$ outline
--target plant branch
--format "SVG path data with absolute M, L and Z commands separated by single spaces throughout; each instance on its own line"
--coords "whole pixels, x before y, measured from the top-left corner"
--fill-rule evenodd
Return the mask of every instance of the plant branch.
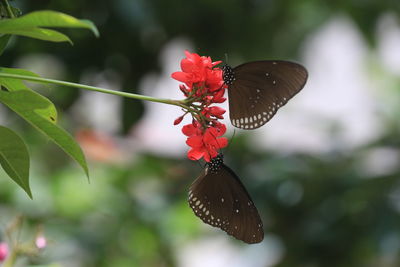
M 117 91 L 98 87 L 91 86 L 75 83 L 57 80 L 49 79 L 38 77 L 22 75 L 5 73 L 0 73 L 0 77 L 7 78 L 23 80 L 40 83 L 62 85 L 62 86 L 78 88 L 93 91 L 120 96 L 124 97 L 129 98 L 140 100 L 155 102 L 178 106 L 184 108 L 189 108 L 184 102 L 177 100 L 165 99 L 155 98 L 153 97 L 130 93 Z

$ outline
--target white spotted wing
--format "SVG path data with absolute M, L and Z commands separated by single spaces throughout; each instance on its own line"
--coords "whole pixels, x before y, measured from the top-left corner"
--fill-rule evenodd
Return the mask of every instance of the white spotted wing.
M 215 227 L 219 228 L 238 239 L 248 243 L 258 243 L 262 241 L 264 237 L 263 226 L 258 212 L 251 198 L 242 183 L 233 171 L 222 163 L 216 168 L 211 168 L 209 164 L 203 172 L 193 183 L 190 188 L 189 195 L 189 204 L 195 213 L 203 222 Z
M 260 127 L 266 123 L 274 116 L 278 109 L 284 105 L 303 88 L 307 80 L 308 74 L 306 69 L 302 66 L 296 63 L 285 61 L 256 61 L 243 64 L 238 66 L 233 69 L 232 77 L 225 77 L 231 80 L 231 84 L 228 84 L 229 110 L 231 123 L 236 127 L 243 129 L 255 129 Z

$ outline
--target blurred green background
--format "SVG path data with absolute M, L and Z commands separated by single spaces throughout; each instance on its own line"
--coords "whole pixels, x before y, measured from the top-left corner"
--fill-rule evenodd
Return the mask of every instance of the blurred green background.
M 262 243 L 250 246 L 235 240 L 219 230 L 203 224 L 192 212 L 186 201 L 188 187 L 201 171 L 202 167 L 186 158 L 185 138 L 171 122 L 180 115 L 179 109 L 70 89 L 35 86 L 37 90 L 55 102 L 60 112 L 60 121 L 81 143 L 90 161 L 91 183 L 87 183 L 81 170 L 57 148 L 4 107 L 0 107 L 0 123 L 18 131 L 28 143 L 32 157 L 31 181 L 34 197 L 33 202 L 1 170 L 0 175 L 0 230 L 18 214 L 28 217 L 24 226 L 27 237 L 41 223 L 49 244 L 41 257 L 20 261 L 20 266 L 55 262 L 64 267 L 199 266 L 321 267 L 372 266 L 389 267 L 400 266 L 400 40 L 400 2 L 396 0 L 375 1 L 365 0 L 333 1 L 299 0 L 170 1 L 152 0 L 21 1 L 11 1 L 25 13 L 36 10 L 49 9 L 92 20 L 102 35 L 97 39 L 87 31 L 79 30 L 68 31 L 75 45 L 49 43 L 21 37 L 15 38 L 2 56 L 2 66 L 26 68 L 47 77 L 107 87 L 112 89 L 175 98 L 179 96 L 178 83 L 169 78 L 170 72 L 178 70 L 185 49 L 223 61 L 227 53 L 229 64 L 235 65 L 246 61 L 273 58 L 299 61 L 309 69 L 310 79 L 303 91 L 276 115 L 272 121 L 261 129 L 251 132 L 237 131 L 225 155 L 226 161 L 242 179 L 258 208 L 264 221 L 265 239 Z

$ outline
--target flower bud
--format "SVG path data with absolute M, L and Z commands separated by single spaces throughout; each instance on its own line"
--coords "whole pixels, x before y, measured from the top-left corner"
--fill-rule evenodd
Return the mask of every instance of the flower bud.
M 227 99 L 223 97 L 225 92 L 225 89 L 223 88 L 219 89 L 221 90 L 216 91 L 216 92 L 213 96 L 212 102 L 217 103 L 222 103 Z
M 186 97 L 188 96 L 189 90 L 185 85 L 181 84 L 179 87 L 179 88 Z
M 184 115 L 183 115 L 174 120 L 174 125 L 179 125 L 177 124 L 181 123 L 182 119 L 183 121 Z
M 226 111 L 223 109 L 217 106 L 212 106 L 214 107 L 210 107 L 209 110 L 210 113 L 217 118 L 221 119 L 223 118 L 222 113 L 223 115 Z

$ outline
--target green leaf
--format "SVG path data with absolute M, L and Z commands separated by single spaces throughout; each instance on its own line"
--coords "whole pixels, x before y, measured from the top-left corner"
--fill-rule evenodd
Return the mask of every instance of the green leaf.
M 0 164 L 4 170 L 21 188 L 25 190 L 31 199 L 32 196 L 29 184 L 29 169 L 30 165 L 29 158 L 29 153 L 27 147 L 24 142 L 19 135 L 10 129 L 2 126 L 0 126 Z
M 52 104 L 48 99 L 33 91 L 29 90 L 5 91 L 0 89 L 0 102 L 1 102 L 19 115 L 37 129 L 49 138 L 61 148 L 79 164 L 83 169 L 86 175 L 89 177 L 88 169 L 85 157 L 81 149 L 72 136 L 60 127 L 55 124 L 51 117 L 43 116 Z
M 44 27 L 85 28 L 91 30 L 97 37 L 99 34 L 97 28 L 91 21 L 85 20 L 80 20 L 63 13 L 52 11 L 36 11 L 20 17 L 12 19 L 6 19 L 0 20 L 0 33 L 5 34 L 15 34 L 45 40 L 57 42 L 70 41 L 70 39 L 65 35 L 56 31 L 40 28 Z
M 0 84 L 6 86 L 10 91 L 25 90 L 32 90 L 24 84 L 23 80 L 22 80 L 0 77 Z M 32 72 L 22 69 L 8 68 L 0 67 L 0 73 L 14 74 L 30 76 L 36 77 L 40 77 L 40 76 Z
M 10 91 L 27 90 L 31 90 L 30 88 L 26 86 L 22 80 L 0 77 L 0 85 L 4 86 L 6 88 Z M 48 99 L 49 104 L 47 108 L 42 110 L 36 111 L 44 117 L 54 122 L 57 122 L 57 111 L 53 103 L 51 103 Z M 35 77 L 39 77 L 40 76 L 34 73 L 23 69 L 5 68 L 0 68 L 0 73 L 14 74 L 21 75 L 31 76 Z
M 4 51 L 10 39 L 11 35 L 4 35 L 0 37 L 0 54 L 1 56 Z
M 7 34 L 12 34 L 24 36 L 42 40 L 46 41 L 59 42 L 64 42 L 66 41 L 71 43 L 72 45 L 72 41 L 65 35 L 61 33 L 54 30 L 38 28 L 22 28 L 20 29 L 15 29 L 3 30 L 0 32 Z

